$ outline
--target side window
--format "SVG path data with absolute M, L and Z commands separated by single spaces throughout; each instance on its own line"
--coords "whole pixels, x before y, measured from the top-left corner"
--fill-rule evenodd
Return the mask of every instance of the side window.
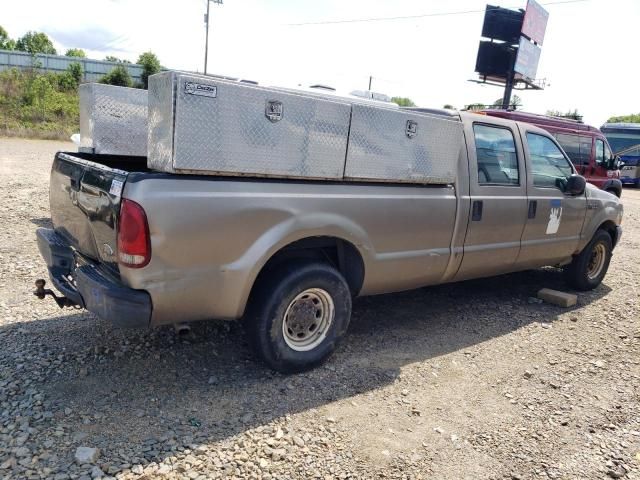
M 519 185 L 519 175 L 517 155 L 513 134 L 510 129 L 477 124 L 473 125 L 478 167 L 478 184 L 483 185 Z
M 580 137 L 580 163 L 583 165 L 589 165 L 591 162 L 592 137 Z
M 577 163 L 581 163 L 580 148 L 580 139 L 577 135 L 563 134 L 557 134 L 555 137 L 558 142 L 564 150 L 572 162 Z
M 596 142 L 596 163 L 600 165 L 604 165 L 605 163 L 605 154 L 604 143 L 601 139 L 597 139 Z
M 607 162 L 611 159 L 613 155 L 612 154 L 609 146 L 605 143 L 604 146 L 604 154 L 605 162 Z
M 553 187 L 561 189 L 561 185 L 573 172 L 571 164 L 552 140 L 545 136 L 532 133 L 526 134 L 531 161 L 531 167 L 533 179 L 533 185 L 539 187 Z

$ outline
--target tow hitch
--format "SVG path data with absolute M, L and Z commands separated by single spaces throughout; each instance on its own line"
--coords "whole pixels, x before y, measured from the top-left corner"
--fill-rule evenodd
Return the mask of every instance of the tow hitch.
M 74 302 L 68 298 L 63 296 L 58 296 L 50 289 L 45 289 L 46 281 L 43 279 L 37 279 L 35 282 L 36 290 L 32 293 L 37 297 L 42 300 L 48 295 L 52 297 L 60 308 L 71 307 L 82 308 Z

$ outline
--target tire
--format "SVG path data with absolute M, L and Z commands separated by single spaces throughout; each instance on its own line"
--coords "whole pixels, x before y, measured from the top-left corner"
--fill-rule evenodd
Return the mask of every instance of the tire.
M 565 274 L 568 284 L 576 290 L 585 291 L 591 290 L 595 288 L 601 283 L 607 272 L 610 262 L 612 254 L 612 240 L 610 235 L 604 230 L 598 230 L 589 243 L 573 260 L 565 269 Z
M 619 198 L 621 197 L 621 192 L 615 189 L 608 189 L 607 192 L 614 195 Z
M 304 261 L 290 261 L 261 276 L 252 293 L 245 317 L 248 339 L 256 355 L 274 370 L 283 373 L 295 373 L 311 369 L 323 363 L 332 353 L 347 330 L 351 314 L 352 299 L 348 284 L 339 272 L 328 264 Z

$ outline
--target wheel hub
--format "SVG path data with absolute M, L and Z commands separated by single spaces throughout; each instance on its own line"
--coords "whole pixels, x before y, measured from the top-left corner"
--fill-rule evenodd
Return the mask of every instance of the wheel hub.
M 597 278 L 600 274 L 604 265 L 606 256 L 606 251 L 605 246 L 601 243 L 597 243 L 593 248 L 592 252 L 587 268 L 587 275 L 589 279 L 593 279 Z
M 325 290 L 313 288 L 303 291 L 292 300 L 286 310 L 283 321 L 283 332 L 284 340 L 290 348 L 299 351 L 307 351 L 313 349 L 323 341 L 333 320 L 334 314 L 334 305 L 331 297 Z

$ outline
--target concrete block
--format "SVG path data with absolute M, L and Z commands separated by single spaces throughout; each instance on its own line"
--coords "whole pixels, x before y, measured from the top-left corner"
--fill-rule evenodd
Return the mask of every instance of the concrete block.
M 549 303 L 557 305 L 564 308 L 570 307 L 576 305 L 577 301 L 577 295 L 559 291 L 546 288 L 543 288 L 538 292 L 537 297 Z

